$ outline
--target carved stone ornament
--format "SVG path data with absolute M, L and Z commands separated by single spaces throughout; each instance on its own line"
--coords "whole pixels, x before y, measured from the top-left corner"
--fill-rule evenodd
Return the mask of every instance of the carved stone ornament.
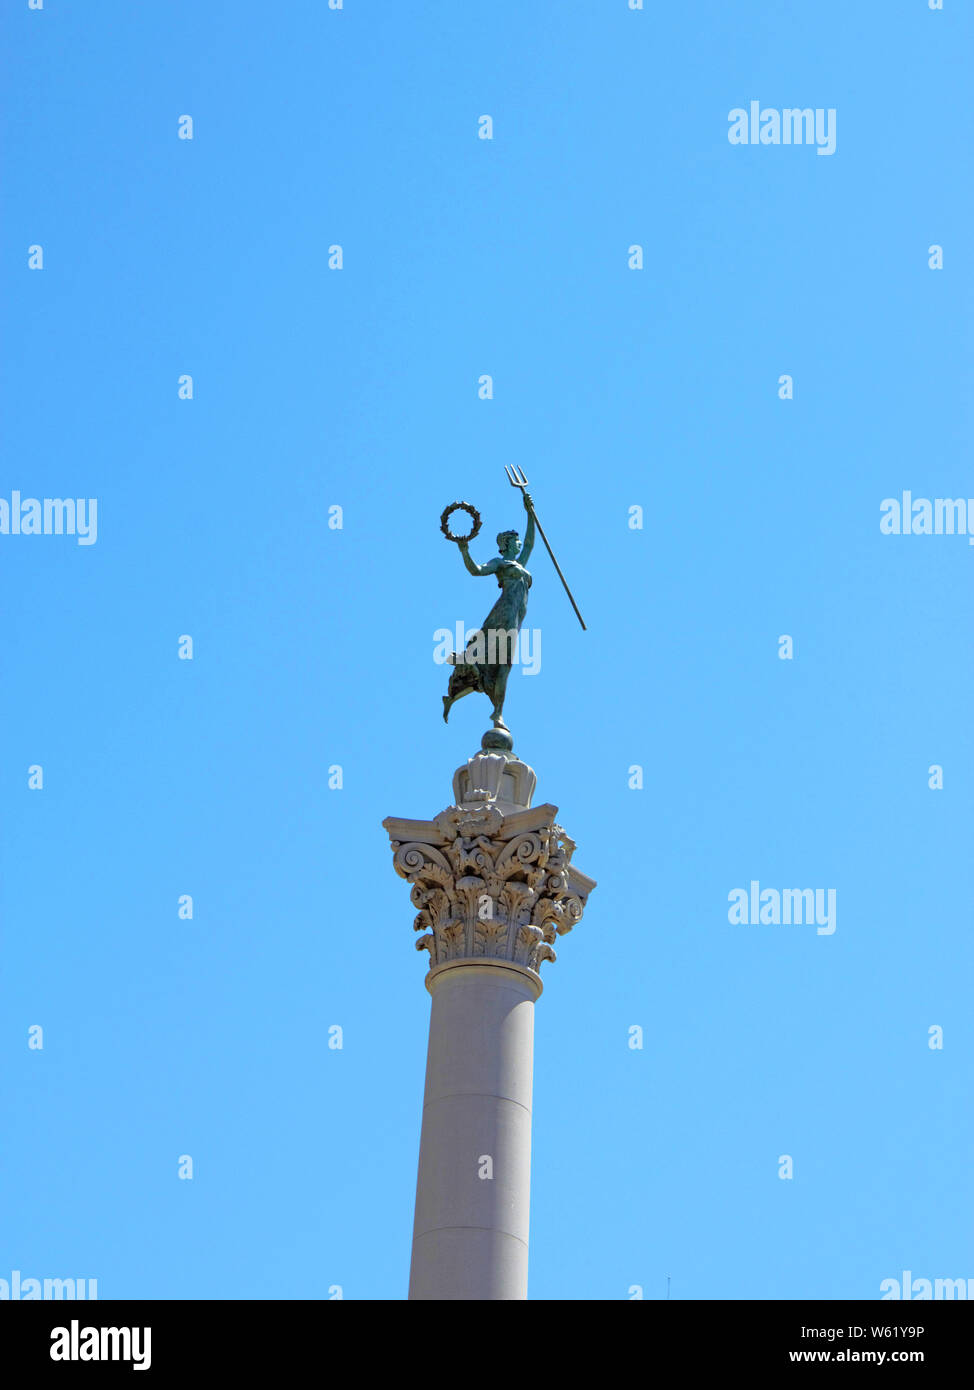
M 454 793 L 463 799 L 427 822 L 390 817 L 382 822 L 390 836 L 396 872 L 411 884 L 411 902 L 419 910 L 413 926 L 422 933 L 415 948 L 429 951 L 431 967 L 462 960 L 504 960 L 539 974 L 541 961 L 555 961 L 554 937 L 567 933 L 581 919 L 588 895 L 596 884 L 570 864 L 576 844 L 556 822 L 557 808 L 549 803 L 532 809 L 528 804 L 536 780 L 531 768 L 508 755 L 506 769 L 498 765 L 503 755 L 478 755 L 454 776 Z

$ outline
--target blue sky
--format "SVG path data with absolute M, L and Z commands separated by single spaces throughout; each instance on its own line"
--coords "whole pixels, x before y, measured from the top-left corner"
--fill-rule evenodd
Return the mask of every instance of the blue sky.
M 539 543 L 527 623 L 542 633 L 541 674 L 510 678 L 506 718 L 597 887 L 579 929 L 561 940 L 536 1013 L 531 1298 L 663 1298 L 691 1298 L 874 1298 L 888 1276 L 971 1277 L 971 566 L 966 537 L 881 535 L 885 497 L 971 497 L 970 9 L 954 0 L 764 3 L 424 3 L 57 3 L 5 6 L 4 443 L 0 496 L 98 498 L 98 540 L 0 534 L 5 630 L 2 694 L 2 1106 L 0 1275 L 97 1277 L 100 1297 L 405 1297 L 429 1010 L 406 885 L 393 874 L 383 816 L 431 816 L 450 803 L 452 770 L 475 751 L 489 711 L 478 695 L 439 718 L 448 672 L 432 660 L 436 629 L 480 622 L 497 591 L 469 577 L 438 531 L 442 507 L 464 497 L 484 513 L 476 559 L 523 516 L 502 465 L 519 462 L 589 628 L 583 634 Z M 837 928 L 730 925 L 727 894 L 750 883 L 836 889 Z M 836 109 L 837 148 L 730 145 L 728 112 L 749 104 Z

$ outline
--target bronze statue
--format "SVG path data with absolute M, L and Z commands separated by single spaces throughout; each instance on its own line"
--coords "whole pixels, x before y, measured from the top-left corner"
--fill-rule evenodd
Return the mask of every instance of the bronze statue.
M 441 518 L 441 529 L 446 537 L 458 544 L 466 570 L 476 577 L 495 576 L 502 593 L 481 626 L 467 642 L 463 653 L 454 653 L 449 660 L 453 667 L 447 693 L 443 698 L 443 719 L 448 722 L 450 709 L 457 700 L 472 692 L 485 693 L 491 701 L 493 726 L 500 734 L 484 735 L 484 746 L 511 747 L 513 742 L 503 718 L 503 708 L 511 666 L 516 657 L 520 630 L 525 618 L 532 577 L 526 567 L 534 545 L 536 524 L 583 628 L 585 624 L 535 514 L 526 476 L 520 469 L 507 467 L 510 484 L 519 489 L 528 518 L 523 546 L 516 531 L 504 531 L 497 535 L 499 554 L 480 566 L 470 557 L 469 544 L 479 532 L 481 523 L 478 511 L 468 503 L 456 502 L 445 509 Z M 448 518 L 456 510 L 465 510 L 473 519 L 473 527 L 467 536 L 456 536 L 448 529 Z
M 527 611 L 528 593 L 533 579 L 526 568 L 535 540 L 535 524 L 529 493 L 523 492 L 523 499 L 528 518 L 523 547 L 519 547 L 519 534 L 511 529 L 496 536 L 500 554 L 480 566 L 470 556 L 469 543 L 479 528 L 477 524 L 469 536 L 456 538 L 465 567 L 475 577 L 495 575 L 502 593 L 481 626 L 467 643 L 463 653 L 454 653 L 448 693 L 443 699 L 443 716 L 445 722 L 455 701 L 474 691 L 485 693 L 492 702 L 492 721 L 495 728 L 506 730 L 503 707 L 511 664 L 516 657 L 519 632 Z

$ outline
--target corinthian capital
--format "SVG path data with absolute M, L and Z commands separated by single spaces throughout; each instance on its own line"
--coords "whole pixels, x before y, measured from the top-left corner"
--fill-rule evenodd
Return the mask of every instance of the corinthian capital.
M 556 822 L 557 806 L 546 804 L 533 808 L 509 800 L 514 786 L 528 800 L 534 785 L 534 773 L 512 758 L 504 778 L 477 775 L 485 770 L 475 757 L 454 779 L 455 794 L 471 796 L 447 808 L 429 822 L 390 817 L 382 822 L 390 836 L 396 872 L 411 884 L 411 900 L 418 911 L 414 925 L 422 934 L 415 947 L 429 952 L 431 967 L 458 960 L 503 960 L 538 973 L 542 961 L 557 959 L 551 943 L 578 923 L 595 882 L 571 865 L 575 843 Z

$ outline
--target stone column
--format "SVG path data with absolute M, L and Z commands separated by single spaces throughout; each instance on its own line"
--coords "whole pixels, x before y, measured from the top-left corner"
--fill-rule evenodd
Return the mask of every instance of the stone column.
M 510 753 L 487 749 L 454 774 L 454 804 L 429 821 L 386 818 L 397 872 L 412 885 L 411 900 L 419 910 L 414 929 L 424 933 L 415 946 L 429 952 L 431 968 L 425 980 L 432 1002 L 409 1294 L 412 1300 L 514 1300 L 527 1298 L 534 1003 L 541 993 L 540 964 L 556 959 L 551 943 L 579 920 L 594 882 L 571 865 L 574 844 L 556 822 L 556 806 L 530 807 L 536 775 Z

